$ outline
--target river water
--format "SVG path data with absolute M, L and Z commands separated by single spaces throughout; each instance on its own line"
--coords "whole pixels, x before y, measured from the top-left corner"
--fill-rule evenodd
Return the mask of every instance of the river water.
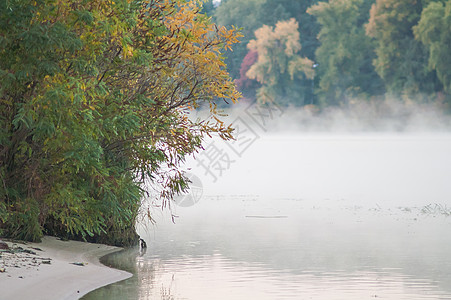
M 244 152 L 211 143 L 206 149 L 220 150 L 221 165 L 207 162 L 212 155 L 199 154 L 195 161 L 188 162 L 196 192 L 182 199 L 173 211 L 177 217 L 174 224 L 168 211 L 155 210 L 156 226 L 140 226 L 140 234 L 147 242 L 148 248 L 145 254 L 134 248 L 105 257 L 105 263 L 133 272 L 135 276 L 127 280 L 102 288 L 87 295 L 81 299 L 228 299 L 451 299 L 451 134 L 368 134 L 360 135 L 261 135 Z

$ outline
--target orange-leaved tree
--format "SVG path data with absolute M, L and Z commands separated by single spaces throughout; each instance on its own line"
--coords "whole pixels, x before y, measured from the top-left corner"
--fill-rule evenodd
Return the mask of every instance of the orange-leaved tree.
M 305 92 L 304 88 L 300 83 L 302 79 L 313 79 L 315 72 L 313 68 L 313 61 L 307 58 L 300 56 L 301 45 L 300 40 L 300 35 L 298 29 L 299 25 L 294 18 L 287 21 L 280 21 L 273 27 L 265 25 L 255 31 L 256 39 L 249 42 L 248 45 L 249 50 L 257 52 L 258 56 L 257 60 L 247 71 L 246 76 L 251 79 L 255 79 L 262 85 L 257 92 L 257 98 L 260 103 L 267 103 L 273 101 L 283 104 L 293 103 L 299 105 L 304 105 L 304 96 Z

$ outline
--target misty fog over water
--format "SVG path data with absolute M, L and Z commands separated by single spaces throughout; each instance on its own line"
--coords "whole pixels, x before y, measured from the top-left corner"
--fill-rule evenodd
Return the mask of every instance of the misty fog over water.
M 157 225 L 140 227 L 140 233 L 150 245 L 146 253 L 139 255 L 137 248 L 109 257 L 111 263 L 136 273 L 132 279 L 94 292 L 82 299 L 388 299 L 451 299 L 451 237 L 449 230 L 451 223 L 451 138 L 449 118 L 433 110 L 397 110 L 392 107 L 391 114 L 382 116 L 370 110 L 342 111 L 329 111 L 320 116 L 308 111 L 283 111 L 276 109 L 270 112 L 258 107 L 247 106 L 230 115 L 228 119 L 237 127 L 235 141 L 226 143 L 215 138 L 205 141 L 205 150 L 186 162 L 186 168 L 192 181 L 192 191 L 178 197 L 172 212 L 154 209 Z M 176 215 L 175 223 L 171 222 L 171 213 Z
M 329 198 L 354 200 L 366 205 L 378 203 L 382 204 L 417 205 L 449 200 L 451 190 L 448 183 L 451 173 L 451 160 L 447 157 L 451 150 L 451 135 L 420 135 L 412 134 L 404 135 L 383 133 L 379 134 L 351 135 L 347 134 L 285 135 L 276 134 L 263 137 L 247 150 L 243 158 L 236 157 L 228 169 L 223 171 L 217 182 L 209 181 L 209 174 L 194 163 L 193 171 L 202 179 L 205 194 L 257 194 L 261 197 L 298 197 L 315 200 Z
M 360 104 L 350 109 L 330 109 L 320 114 L 305 109 L 299 110 L 275 107 L 264 107 L 254 104 L 241 107 L 230 113 L 227 120 L 235 127 L 235 141 L 226 142 L 215 139 L 205 141 L 205 151 L 198 153 L 194 159 L 188 159 L 187 170 L 201 179 L 204 194 L 257 194 L 261 197 L 287 196 L 314 199 L 333 197 L 351 199 L 365 204 L 389 202 L 408 205 L 427 204 L 431 202 L 447 201 L 451 195 L 447 179 L 451 172 L 450 158 L 451 118 L 433 108 L 414 105 L 405 106 L 395 102 L 375 107 Z

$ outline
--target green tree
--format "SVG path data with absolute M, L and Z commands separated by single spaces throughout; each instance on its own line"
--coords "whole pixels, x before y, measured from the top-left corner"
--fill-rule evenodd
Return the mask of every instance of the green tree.
M 307 12 L 315 16 L 321 25 L 321 29 L 318 38 L 321 44 L 316 51 L 316 61 L 319 65 L 318 70 L 320 81 L 318 94 L 322 105 L 335 105 L 347 102 L 350 97 L 366 98 L 372 95 L 383 94 L 385 90 L 382 82 L 372 66 L 372 61 L 375 57 L 373 42 L 366 35 L 362 24 L 367 21 L 370 7 L 373 1 L 357 0 L 332 0 L 328 2 L 321 2 L 309 8 Z
M 161 187 L 162 207 L 168 206 L 174 194 L 186 188 L 187 182 L 180 169 L 180 164 L 186 156 L 200 149 L 203 136 L 215 133 L 225 139 L 231 138 L 232 129 L 220 121 L 213 101 L 219 98 L 235 101 L 239 96 L 225 69 L 222 52 L 237 41 L 237 32 L 211 23 L 209 18 L 199 13 L 202 1 L 165 0 L 161 1 L 121 0 L 110 1 L 98 0 L 88 1 L 39 0 L 35 1 L 0 1 L 0 228 L 2 235 L 37 241 L 44 233 L 89 238 L 97 241 L 118 244 L 129 244 L 136 241 L 135 224 L 144 190 L 144 181 L 149 180 Z M 211 106 L 211 119 L 194 121 L 187 117 L 188 111 L 205 104 Z
M 443 86 L 445 91 L 449 94 L 451 93 L 451 53 L 449 48 L 451 44 L 451 1 L 447 0 L 445 4 L 440 2 L 431 2 L 423 11 L 419 23 L 414 27 L 414 31 L 416 39 L 422 42 L 429 50 L 429 57 L 428 64 L 430 69 L 436 71 L 437 75 Z
M 426 48 L 422 45 L 420 41 L 415 40 L 412 28 L 418 23 L 423 7 L 423 2 L 416 0 L 376 0 L 370 11 L 370 18 L 365 30 L 369 36 L 374 38 L 376 42 L 376 58 L 373 62 L 377 72 L 384 81 L 388 92 L 397 95 L 405 93 L 409 95 L 415 95 L 420 93 L 429 94 L 440 88 L 437 84 L 436 75 L 427 68 L 428 52 Z
M 228 52 L 227 55 L 226 64 L 232 78 L 239 78 L 240 76 L 239 69 L 240 71 L 241 64 L 248 51 L 246 47 L 248 43 L 254 36 L 254 31 L 263 25 L 260 19 L 261 4 L 266 0 L 249 0 L 245 1 L 237 0 L 229 0 L 221 2 L 220 6 L 216 9 L 215 18 L 218 24 L 226 27 L 235 26 L 240 28 L 243 36 L 240 40 L 240 43 L 233 45 L 233 52 Z
M 288 21 L 284 21 L 278 22 L 274 28 L 265 25 L 255 32 L 256 39 L 249 42 L 248 46 L 249 50 L 257 52 L 258 56 L 257 62 L 252 65 L 246 74 L 248 78 L 255 79 L 263 86 L 258 89 L 257 98 L 261 103 L 267 103 L 273 101 L 286 105 L 291 103 L 297 105 L 304 105 L 304 98 L 305 92 L 302 90 L 303 86 L 299 83 L 303 79 L 313 79 L 314 75 L 313 62 L 307 58 L 301 57 L 299 53 L 301 49 L 300 38 L 298 30 L 298 24 L 293 18 Z
M 203 3 L 201 13 L 209 16 L 214 17 L 215 10 L 216 8 L 212 0 L 205 0 Z

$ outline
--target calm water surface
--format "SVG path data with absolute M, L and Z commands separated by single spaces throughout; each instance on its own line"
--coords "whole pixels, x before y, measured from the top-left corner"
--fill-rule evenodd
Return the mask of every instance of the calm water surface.
M 415 136 L 374 135 L 370 136 L 271 136 L 260 139 L 215 182 L 194 162 L 192 171 L 202 180 L 203 196 L 196 205 L 189 207 L 177 207 L 175 213 L 179 216 L 173 224 L 168 213 L 156 213 L 158 225 L 140 228 L 140 233 L 148 243 L 147 253 L 141 253 L 135 248 L 106 257 L 105 263 L 133 272 L 135 276 L 125 281 L 111 285 L 88 294 L 83 299 L 350 299 L 451 299 L 451 216 L 447 216 L 451 207 L 451 135 Z

